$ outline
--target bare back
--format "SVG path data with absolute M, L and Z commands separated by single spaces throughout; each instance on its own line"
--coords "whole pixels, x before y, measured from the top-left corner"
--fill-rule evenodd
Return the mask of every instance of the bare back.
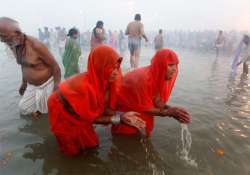
M 134 38 L 141 38 L 144 34 L 144 28 L 142 23 L 138 21 L 132 21 L 134 22 L 130 22 L 127 27 L 126 33 L 129 37 Z

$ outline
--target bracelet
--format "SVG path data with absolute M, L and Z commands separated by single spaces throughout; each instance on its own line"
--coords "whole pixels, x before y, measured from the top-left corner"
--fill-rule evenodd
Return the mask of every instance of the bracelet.
M 119 124 L 121 122 L 121 118 L 119 117 L 122 115 L 120 115 L 116 113 L 116 114 L 111 117 L 111 123 L 117 125 L 115 124 Z

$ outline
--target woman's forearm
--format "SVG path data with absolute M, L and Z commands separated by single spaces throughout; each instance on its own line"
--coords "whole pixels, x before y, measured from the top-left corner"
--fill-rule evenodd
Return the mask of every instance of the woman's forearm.
M 111 124 L 112 123 L 111 118 L 114 116 L 103 116 L 96 118 L 97 119 L 93 122 L 96 124 Z
M 162 112 L 160 108 L 153 108 L 147 111 L 144 112 L 146 113 L 153 116 L 162 116 Z

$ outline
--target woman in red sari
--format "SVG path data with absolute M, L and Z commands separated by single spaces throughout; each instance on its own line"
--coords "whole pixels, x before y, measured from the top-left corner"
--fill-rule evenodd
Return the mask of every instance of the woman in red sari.
M 137 117 L 139 113 L 133 112 L 128 112 L 121 115 L 112 115 L 107 111 L 113 110 L 116 103 L 116 95 L 119 88 L 118 84 L 121 77 L 120 65 L 122 60 L 116 52 L 110 47 L 102 45 L 92 50 L 89 56 L 87 72 L 73 76 L 60 84 L 58 90 L 51 95 L 48 101 L 49 115 L 49 120 L 52 132 L 56 138 L 61 151 L 66 155 L 73 156 L 79 154 L 82 149 L 90 148 L 98 146 L 98 138 L 94 129 L 93 124 L 118 124 L 120 121 L 132 126 L 140 128 L 146 127 L 144 121 Z
M 140 68 L 126 74 L 123 79 L 117 102 L 118 104 L 118 109 L 122 111 L 128 111 L 132 110 L 140 113 L 140 118 L 146 122 L 146 135 L 150 136 L 154 126 L 154 116 L 167 116 L 172 117 L 182 123 L 190 123 L 191 117 L 185 109 L 176 107 L 171 107 L 165 104 L 167 103 L 174 85 L 178 72 L 178 65 L 179 61 L 177 56 L 174 51 L 167 49 L 162 49 L 157 51 L 155 55 L 152 59 L 150 65 L 145 67 Z M 112 126 L 112 132 L 115 134 L 133 134 L 138 133 L 138 129 L 132 126 L 129 126 L 125 124 L 120 124 Z

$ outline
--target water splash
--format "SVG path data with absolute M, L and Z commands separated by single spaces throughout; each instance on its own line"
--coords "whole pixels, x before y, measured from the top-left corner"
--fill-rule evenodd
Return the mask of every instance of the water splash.
M 182 149 L 180 153 L 180 158 L 185 161 L 188 165 L 195 167 L 198 167 L 198 165 L 196 161 L 191 158 L 189 154 L 191 149 L 192 140 L 191 133 L 190 133 L 186 124 L 181 124 L 181 137 L 182 145 Z

